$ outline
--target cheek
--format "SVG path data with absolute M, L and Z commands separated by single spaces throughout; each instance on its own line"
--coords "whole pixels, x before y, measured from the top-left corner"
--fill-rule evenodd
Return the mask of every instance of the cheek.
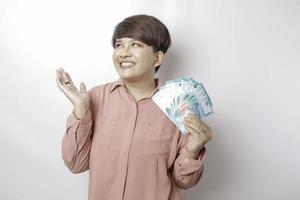
M 112 59 L 113 63 L 116 68 L 118 65 L 118 63 L 115 56 L 113 54 Z
M 138 56 L 140 59 L 139 58 L 140 62 L 141 62 L 145 64 L 153 64 L 154 59 L 152 55 L 148 53 L 144 52 L 146 53 L 139 53 L 135 55 Z
M 117 59 L 117 52 L 114 51 L 112 55 L 112 58 L 115 63 Z
M 154 58 L 153 57 L 148 55 L 148 57 L 147 55 L 144 59 L 144 62 L 147 63 L 147 64 L 152 66 L 155 62 Z

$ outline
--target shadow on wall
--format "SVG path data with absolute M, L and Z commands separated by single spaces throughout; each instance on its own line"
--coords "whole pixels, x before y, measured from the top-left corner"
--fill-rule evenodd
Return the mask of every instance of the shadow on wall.
M 220 110 L 216 110 L 216 106 L 214 110 L 216 114 L 213 117 L 206 120 L 209 125 L 212 129 L 214 133 L 214 137 L 207 145 L 207 156 L 204 165 L 204 173 L 202 177 L 196 186 L 186 190 L 182 190 L 183 199 L 193 200 L 206 199 L 214 199 L 214 194 L 218 194 L 218 193 L 226 188 L 227 183 L 234 181 L 233 178 L 237 176 L 231 173 L 236 171 L 234 163 L 229 162 L 233 160 L 230 146 L 226 146 L 228 143 L 224 137 L 226 137 L 226 127 L 234 127 L 233 123 L 225 120 L 231 119 L 230 116 L 223 115 L 220 117 L 220 113 L 225 113 Z M 173 49 L 166 54 L 162 64 L 156 76 L 163 80 L 169 80 L 186 75 L 180 73 L 191 70 L 187 69 L 182 69 L 189 67 L 184 61 L 189 56 L 182 53 L 178 51 L 174 51 Z M 227 191 L 234 194 L 234 188 L 232 188 L 232 191 Z M 197 73 L 201 73 L 201 69 L 197 69 Z M 221 103 L 219 102 L 214 102 L 215 106 Z M 177 45 L 176 49 L 184 49 L 179 47 Z M 231 129 L 230 131 L 235 131 Z
M 218 119 L 218 117 L 214 117 L 214 119 L 211 118 L 209 123 L 214 133 L 214 137 L 207 145 L 207 156 L 204 165 L 204 173 L 197 185 L 189 189 L 182 192 L 183 196 L 183 199 L 193 200 L 206 199 L 215 199 L 214 194 L 221 193 L 218 191 L 223 191 L 226 186 L 228 182 L 232 182 L 232 179 L 237 175 L 231 174 L 236 171 L 234 163 L 228 161 L 233 160 L 230 147 L 226 146 L 227 141 L 224 141 L 223 136 L 226 137 L 224 127 L 228 127 L 228 123 L 223 119 L 231 119 L 224 117 Z M 227 191 L 230 193 L 234 193 L 234 188 L 232 188 L 232 191 Z
M 162 64 L 156 76 L 160 77 L 160 79 L 165 80 L 163 81 L 173 79 L 178 77 L 180 72 L 182 71 L 181 67 L 185 65 L 182 63 L 181 64 L 182 60 L 179 56 L 181 55 L 174 51 L 171 50 L 166 53 Z

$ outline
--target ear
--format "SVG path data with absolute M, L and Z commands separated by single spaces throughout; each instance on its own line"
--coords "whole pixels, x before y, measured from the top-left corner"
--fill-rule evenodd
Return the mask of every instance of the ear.
M 161 65 L 162 62 L 164 57 L 164 53 L 161 51 L 159 51 L 156 53 L 154 66 L 156 67 Z

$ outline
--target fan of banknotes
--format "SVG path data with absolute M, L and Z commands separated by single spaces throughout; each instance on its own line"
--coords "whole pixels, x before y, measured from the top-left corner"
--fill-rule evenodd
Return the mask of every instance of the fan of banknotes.
M 193 114 L 201 120 L 206 118 L 214 114 L 212 108 L 212 104 L 211 100 L 202 83 L 200 83 L 191 78 L 187 77 L 183 77 L 172 80 L 166 81 L 164 85 L 159 88 L 159 91 L 152 96 L 153 100 L 180 130 L 183 135 L 189 132 L 184 125 L 184 117 L 189 114 Z

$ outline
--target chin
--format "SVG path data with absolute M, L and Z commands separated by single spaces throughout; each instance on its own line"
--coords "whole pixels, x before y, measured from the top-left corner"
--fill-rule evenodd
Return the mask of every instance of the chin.
M 124 80 L 135 80 L 136 78 L 137 77 L 130 74 L 127 74 L 119 73 L 119 77 Z

